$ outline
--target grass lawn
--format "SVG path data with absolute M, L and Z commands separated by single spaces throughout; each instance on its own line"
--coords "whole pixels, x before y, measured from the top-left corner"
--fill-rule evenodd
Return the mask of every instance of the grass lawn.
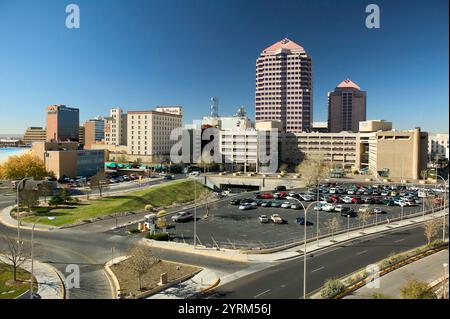
M 195 200 L 193 189 L 195 181 L 187 180 L 182 181 L 175 181 L 141 190 L 130 192 L 123 195 L 112 196 L 94 200 L 87 202 L 82 202 L 71 207 L 54 209 L 49 210 L 45 208 L 35 212 L 33 216 L 22 218 L 26 222 L 34 223 L 40 217 L 39 223 L 54 226 L 60 226 L 100 216 L 110 215 L 115 213 L 140 210 L 144 209 L 145 205 L 150 204 L 156 207 L 167 206 L 176 203 L 183 203 Z M 207 188 L 198 183 L 198 193 L 208 190 Z M 46 219 L 50 216 L 57 217 L 53 220 Z
M 29 281 L 30 277 L 30 273 L 22 269 L 17 269 L 17 281 L 13 283 L 12 277 L 13 279 L 13 274 L 12 267 L 4 264 L 0 264 L 0 299 L 13 299 L 27 291 L 29 289 L 30 285 Z

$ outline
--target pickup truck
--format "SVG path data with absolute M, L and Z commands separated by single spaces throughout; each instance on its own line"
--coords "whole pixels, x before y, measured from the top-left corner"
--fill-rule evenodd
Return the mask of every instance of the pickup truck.
M 272 214 L 274 215 L 271 215 L 271 221 L 274 223 L 278 224 L 282 224 L 283 222 L 283 220 L 280 215 L 276 214 Z

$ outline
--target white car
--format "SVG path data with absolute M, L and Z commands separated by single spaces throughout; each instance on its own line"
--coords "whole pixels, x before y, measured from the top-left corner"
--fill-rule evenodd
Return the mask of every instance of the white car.
M 300 209 L 301 207 L 301 205 L 296 203 L 293 204 L 292 203 L 290 208 L 293 209 Z
M 343 207 L 343 205 L 336 205 L 334 210 L 337 212 L 341 212 Z
M 356 192 L 355 191 L 354 189 L 349 189 L 348 191 L 347 189 L 347 194 L 352 195 Z
M 300 195 L 300 197 L 305 201 L 310 201 L 314 200 L 312 198 L 312 196 L 305 194 Z
M 358 212 L 365 212 L 370 211 L 370 205 L 366 204 L 364 204 L 360 206 L 358 210 Z
M 348 196 L 346 196 L 342 198 L 342 201 L 347 204 L 351 204 L 352 202 L 352 198 Z
M 335 207 L 335 205 L 328 203 L 327 204 L 322 206 L 322 210 L 327 212 L 331 212 L 334 211 Z
M 285 202 L 280 206 L 283 208 L 290 208 L 292 204 L 289 202 Z
M 271 215 L 271 219 L 273 223 L 280 224 L 284 223 L 283 222 L 283 220 L 280 215 L 276 214 L 272 214 L 274 215 Z
M 267 215 L 263 215 L 259 216 L 259 219 L 260 223 L 268 223 L 269 221 L 269 219 Z
M 395 200 L 394 203 L 396 205 L 403 207 L 407 206 L 407 203 L 403 200 Z
M 313 209 L 316 211 L 321 211 L 322 209 L 322 205 L 320 204 L 316 204 Z
M 329 191 L 330 194 L 335 194 L 336 192 L 336 188 L 330 188 Z

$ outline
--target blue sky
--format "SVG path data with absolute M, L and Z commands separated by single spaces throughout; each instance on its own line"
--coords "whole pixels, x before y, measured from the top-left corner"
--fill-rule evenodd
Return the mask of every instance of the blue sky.
M 231 115 L 240 104 L 245 105 L 250 116 L 254 115 L 255 61 L 261 50 L 286 36 L 303 46 L 313 59 L 314 121 L 327 119 L 327 93 L 348 76 L 368 92 L 368 118 L 392 120 L 397 129 L 408 129 L 418 126 L 433 132 L 448 132 L 449 84 L 448 0 L 413 1 L 347 0 L 143 0 L 0 0 L 0 133 L 23 133 L 27 126 L 45 126 L 45 106 L 52 104 L 63 104 L 80 108 L 81 120 L 98 115 L 106 115 L 110 107 L 120 106 L 127 110 L 150 109 L 158 105 L 182 105 L 185 110 L 185 123 L 208 113 L 210 96 L 218 96 L 220 115 Z M 81 29 L 70 30 L 65 27 L 65 6 L 71 3 L 79 4 L 81 12 Z M 374 2 L 381 7 L 381 29 L 365 28 L 365 6 Z

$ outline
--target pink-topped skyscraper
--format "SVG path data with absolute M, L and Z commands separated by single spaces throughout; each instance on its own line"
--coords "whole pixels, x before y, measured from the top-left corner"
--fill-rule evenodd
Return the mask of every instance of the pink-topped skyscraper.
M 311 130 L 313 117 L 312 92 L 312 60 L 306 52 L 304 48 L 289 39 L 286 38 L 268 47 L 262 51 L 256 62 L 256 80 L 255 113 L 256 121 L 275 120 L 281 121 L 283 130 L 289 132 L 306 132 Z
M 366 121 L 366 92 L 361 90 L 359 86 L 349 79 L 346 79 L 339 84 L 335 89 L 328 94 L 328 132 L 333 133 L 344 131 L 359 132 L 359 122 Z

